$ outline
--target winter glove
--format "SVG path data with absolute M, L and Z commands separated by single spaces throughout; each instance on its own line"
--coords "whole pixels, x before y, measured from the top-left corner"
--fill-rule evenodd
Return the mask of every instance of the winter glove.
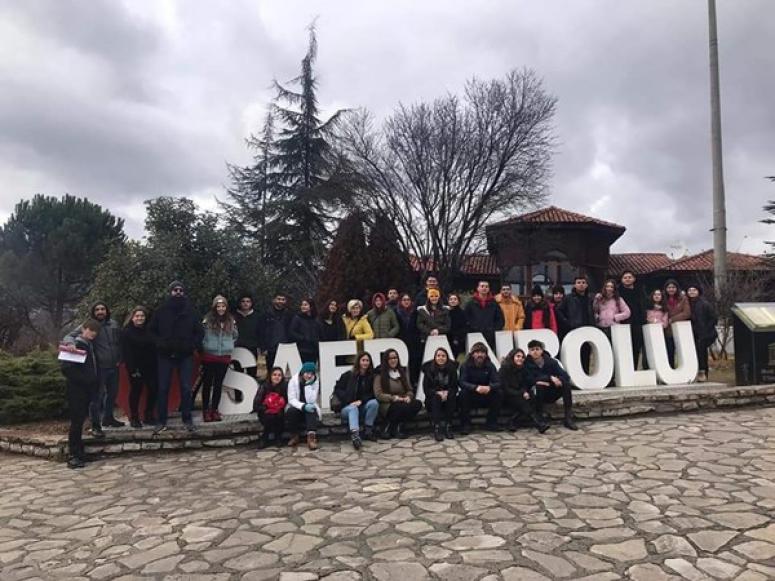
M 305 403 L 302 409 L 303 409 L 304 412 L 308 413 L 312 413 L 316 411 L 314 404 L 309 403 Z

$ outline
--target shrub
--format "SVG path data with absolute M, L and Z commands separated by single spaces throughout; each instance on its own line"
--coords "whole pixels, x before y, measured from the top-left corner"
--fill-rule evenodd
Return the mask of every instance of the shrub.
M 60 418 L 64 416 L 66 411 L 65 380 L 61 372 L 55 353 L 51 351 L 34 351 L 19 357 L 0 351 L 0 425 Z

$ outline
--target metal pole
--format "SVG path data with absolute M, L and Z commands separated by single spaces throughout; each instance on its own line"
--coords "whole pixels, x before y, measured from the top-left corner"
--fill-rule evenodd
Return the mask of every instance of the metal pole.
M 716 298 L 720 298 L 723 288 L 727 281 L 726 217 L 722 151 L 720 92 L 716 8 L 715 0 L 708 0 L 709 24 L 709 53 L 710 59 L 711 135 L 712 168 L 713 178 L 713 226 L 714 250 L 714 286 Z

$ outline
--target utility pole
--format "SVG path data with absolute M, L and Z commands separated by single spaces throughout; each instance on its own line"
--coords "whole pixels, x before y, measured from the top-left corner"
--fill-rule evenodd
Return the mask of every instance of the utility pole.
M 709 26 L 710 84 L 711 114 L 711 140 L 713 187 L 713 224 L 714 254 L 714 288 L 716 297 L 719 298 L 727 281 L 727 236 L 722 150 L 720 93 L 716 7 L 716 0 L 708 0 Z

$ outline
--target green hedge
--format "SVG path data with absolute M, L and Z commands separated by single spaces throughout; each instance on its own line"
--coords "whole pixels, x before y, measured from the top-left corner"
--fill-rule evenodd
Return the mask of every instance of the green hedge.
M 24 422 L 62 418 L 66 412 L 65 381 L 56 358 L 56 353 L 52 351 L 35 351 L 23 356 L 14 356 L 0 351 L 0 426 Z

